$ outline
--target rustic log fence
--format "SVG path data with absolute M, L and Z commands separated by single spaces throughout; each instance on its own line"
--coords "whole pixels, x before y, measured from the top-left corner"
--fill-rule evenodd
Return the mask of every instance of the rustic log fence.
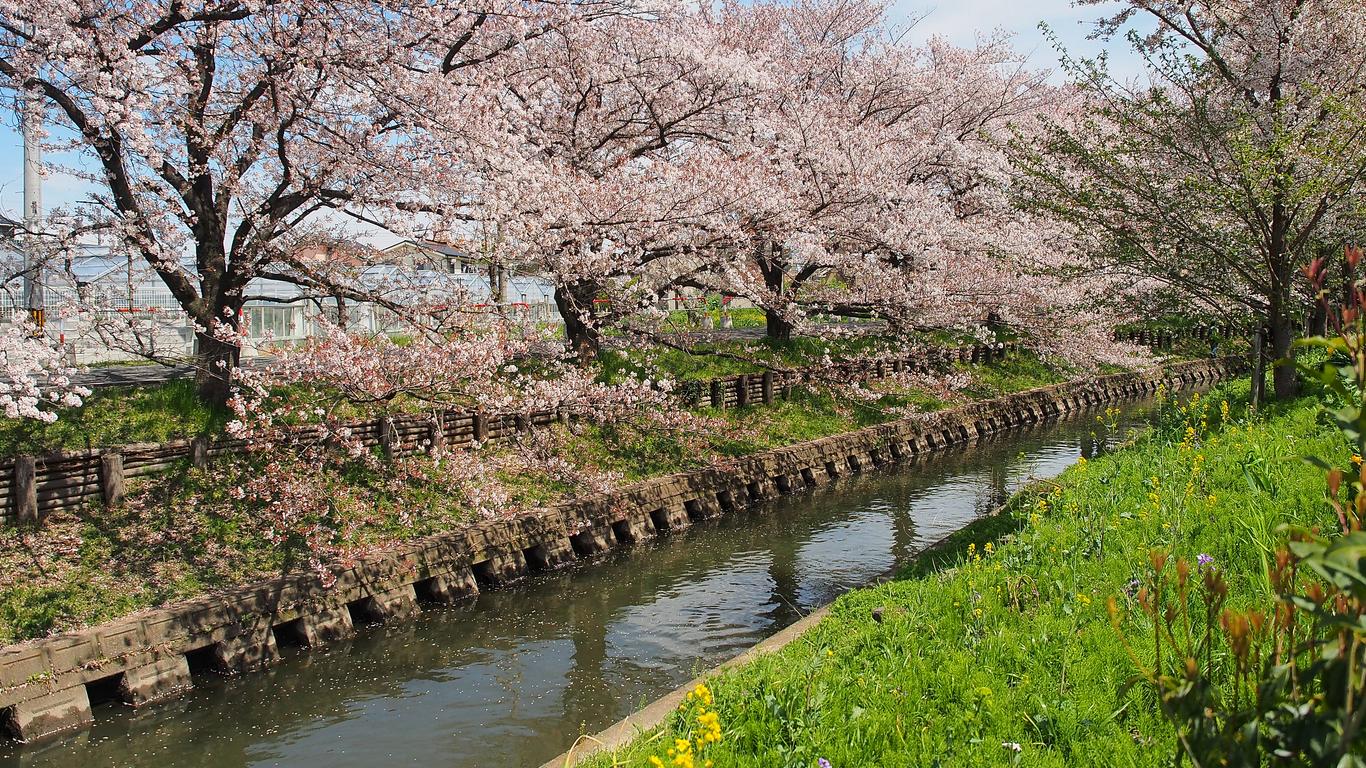
M 1116 332 L 1113 337 L 1117 341 L 1128 342 L 1156 349 L 1171 349 L 1177 341 L 1188 339 L 1207 341 L 1221 340 L 1225 341 L 1244 334 L 1244 330 L 1231 324 L 1215 325 L 1211 323 L 1180 329 L 1132 329 Z
M 95 501 L 113 504 L 124 498 L 128 481 L 188 464 L 203 468 L 215 457 L 245 452 L 249 446 L 246 440 L 200 438 L 58 453 L 42 456 L 17 456 L 0 459 L 0 522 L 40 522 L 51 513 Z M 895 358 L 851 362 L 795 371 L 771 371 L 718 378 L 680 394 L 686 404 L 727 408 L 772 403 L 777 397 L 789 398 L 794 387 L 814 381 L 855 381 L 884 378 L 904 371 L 926 371 L 956 362 L 982 363 L 1003 358 L 1014 345 L 996 344 L 951 348 L 935 347 L 913 350 Z M 441 448 L 455 448 L 475 442 L 500 441 L 571 417 L 566 409 L 525 413 L 493 414 L 452 410 L 435 414 L 387 416 L 349 425 L 352 433 L 367 449 L 378 449 L 388 460 Z M 319 427 L 299 427 L 299 436 L 306 441 Z

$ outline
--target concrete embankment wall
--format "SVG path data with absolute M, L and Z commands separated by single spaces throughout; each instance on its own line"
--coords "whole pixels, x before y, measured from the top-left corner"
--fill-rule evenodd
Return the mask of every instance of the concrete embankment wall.
M 1235 360 L 1195 362 L 1056 385 L 747 456 L 717 467 L 647 480 L 617 490 L 505 520 L 480 522 L 467 528 L 410 542 L 400 550 L 336 571 L 331 585 L 314 573 L 285 576 L 147 611 L 99 626 L 0 649 L 0 707 L 12 738 L 32 743 L 91 724 L 90 691 L 113 692 L 132 707 L 148 705 L 180 695 L 192 687 L 191 667 L 211 668 L 226 673 L 246 672 L 276 661 L 280 642 L 314 647 L 351 634 L 358 622 L 401 620 L 418 612 L 422 602 L 455 603 L 533 574 L 639 542 L 772 497 L 827 483 L 834 478 L 1101 404 L 1145 396 L 1162 386 L 1172 391 L 1208 384 L 1236 373 Z

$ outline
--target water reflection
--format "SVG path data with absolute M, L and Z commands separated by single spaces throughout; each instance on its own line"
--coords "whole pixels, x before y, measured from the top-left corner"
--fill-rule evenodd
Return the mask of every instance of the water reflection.
M 730 516 L 614 561 L 550 575 L 513 590 L 483 594 L 472 609 L 431 609 L 410 624 L 364 629 L 354 639 L 313 654 L 296 653 L 266 672 L 234 679 L 197 677 L 198 690 L 181 701 L 135 714 L 108 704 L 98 708 L 92 732 L 43 749 L 9 752 L 0 763 L 27 766 L 369 766 L 398 764 L 489 767 L 535 766 L 564 749 L 581 732 L 599 730 L 644 703 L 800 618 L 850 588 L 866 582 L 999 503 L 1031 476 L 1048 476 L 1102 447 L 1092 418 L 1051 425 L 773 502 L 758 510 Z M 1120 422 L 1133 423 L 1132 408 Z

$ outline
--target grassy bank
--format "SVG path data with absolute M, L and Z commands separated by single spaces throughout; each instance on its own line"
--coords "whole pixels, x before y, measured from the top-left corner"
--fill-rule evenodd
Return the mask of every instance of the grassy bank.
M 969 395 L 928 377 L 913 382 L 885 380 L 856 398 L 847 390 L 796 390 L 791 400 L 730 410 L 699 409 L 673 428 L 646 421 L 535 430 L 514 444 L 496 444 L 435 459 L 421 454 L 387 464 L 372 456 L 318 477 L 316 467 L 288 465 L 289 456 L 221 460 L 206 470 L 183 469 L 134 482 L 128 500 L 111 510 L 98 505 L 53 513 L 41 528 L 13 527 L 0 531 L 0 644 L 105 621 L 131 611 L 290 571 L 319 567 L 319 559 L 299 555 L 289 542 L 290 531 L 324 532 L 323 560 L 342 561 L 391 547 L 414 538 L 457 528 L 481 516 L 504 516 L 644 478 L 700 467 L 761 450 L 839 433 L 966 401 Z M 982 392 L 1030 388 L 1060 381 L 1066 374 L 1023 355 L 956 375 L 960 384 L 983 379 Z M 271 475 L 285 484 L 307 477 L 297 488 L 272 486 L 269 493 L 288 502 L 263 506 L 248 488 L 262 476 L 257 461 L 285 462 L 287 466 Z
M 0 455 L 13 455 L 22 453 L 43 454 L 58 450 L 76 450 L 144 442 L 163 442 L 182 437 L 221 432 L 228 419 L 227 413 L 205 407 L 198 399 L 193 380 L 176 380 L 162 383 L 135 387 L 114 387 L 97 390 L 86 398 L 83 406 L 61 410 L 57 421 L 47 424 L 32 420 L 7 419 L 0 423 Z
M 661 372 L 681 382 L 703 381 L 715 378 L 750 373 L 759 373 L 767 369 L 790 370 L 822 366 L 831 362 L 903 353 L 908 347 L 920 344 L 948 346 L 969 345 L 973 340 L 953 337 L 904 339 L 870 333 L 833 338 L 797 337 L 782 341 L 766 338 L 725 338 L 701 341 L 680 338 L 677 347 L 655 346 L 604 349 L 601 359 L 606 376 L 610 378 L 624 371 Z
M 1194 563 L 1204 553 L 1230 583 L 1230 607 L 1244 605 L 1268 592 L 1265 565 L 1283 523 L 1328 526 L 1333 520 L 1323 501 L 1323 474 L 1294 457 L 1314 454 L 1345 460 L 1347 451 L 1338 432 L 1320 424 L 1315 403 L 1305 400 L 1251 417 L 1240 410 L 1236 391 L 1226 418 L 1219 395 L 1185 411 L 1173 410 L 1168 423 L 1126 450 L 1074 466 L 1056 482 L 1017 499 L 1007 513 L 969 528 L 883 586 L 851 592 L 836 602 L 831 616 L 784 650 L 717 677 L 710 685 L 723 737 L 688 757 L 720 766 L 831 766 L 1088 765 L 1169 765 L 1175 737 L 1144 688 L 1124 688 L 1134 668 L 1107 614 L 1106 600 L 1116 596 L 1121 608 L 1133 606 L 1134 580 L 1145 571 L 1149 551 L 1159 547 Z M 592 766 L 670 764 L 674 740 L 697 735 L 688 713 L 679 713 L 665 729 L 642 738 L 617 755 L 595 759 Z M 1129 619 L 1124 629 L 1138 639 L 1151 631 Z
M 144 385 L 100 388 L 86 398 L 84 406 L 59 410 L 59 419 L 50 424 L 24 419 L 0 419 L 0 457 L 22 454 L 42 455 L 58 451 L 81 450 L 221 434 L 231 415 L 227 410 L 208 407 L 197 398 L 193 380 L 184 379 Z M 705 399 L 702 382 L 719 377 L 762 372 L 766 366 L 787 369 L 811 368 L 833 360 L 856 359 L 903 349 L 905 343 L 878 335 L 824 340 L 800 336 L 783 342 L 764 339 L 733 339 L 691 344 L 688 351 L 664 347 L 624 350 L 604 348 L 600 361 L 600 379 L 612 382 L 631 372 L 655 378 L 666 377 L 682 383 L 679 393 L 699 401 Z M 1035 385 L 1060 380 L 1073 372 L 1046 366 L 1026 353 L 999 367 L 1000 375 Z M 389 411 L 426 412 L 430 404 L 400 399 L 384 404 Z M 349 416 L 361 421 L 376 414 L 360 409 Z M 951 346 L 965 341 L 947 338 L 933 341 Z M 986 391 L 1003 391 L 998 384 L 988 384 Z

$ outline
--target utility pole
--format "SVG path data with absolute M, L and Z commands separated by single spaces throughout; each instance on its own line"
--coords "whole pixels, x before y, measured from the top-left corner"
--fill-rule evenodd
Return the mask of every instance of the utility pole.
M 40 99 L 36 94 L 26 93 L 22 97 L 22 126 L 24 166 L 23 191 L 25 238 L 23 249 L 23 303 L 35 328 L 35 335 L 42 335 L 45 324 L 45 300 L 42 276 L 42 259 L 39 253 L 40 238 L 43 222 L 41 179 L 40 171 L 42 159 L 41 135 L 42 131 L 42 109 Z

